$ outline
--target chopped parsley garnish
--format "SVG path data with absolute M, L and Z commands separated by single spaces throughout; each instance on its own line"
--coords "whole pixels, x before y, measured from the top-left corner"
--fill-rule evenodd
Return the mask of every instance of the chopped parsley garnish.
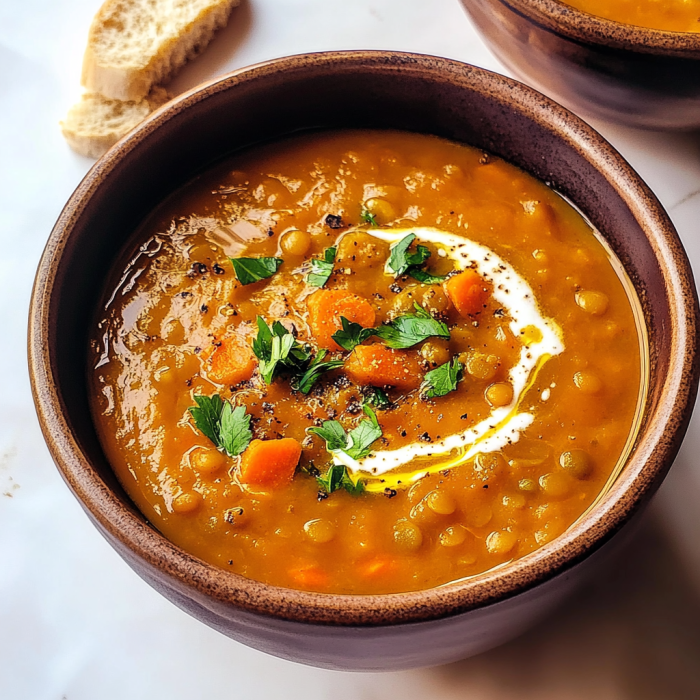
M 418 267 L 411 267 L 408 271 L 409 275 L 421 283 L 429 285 L 432 284 L 439 284 L 443 282 L 447 279 L 447 276 L 439 275 L 434 275 Z
M 323 373 L 342 367 L 345 361 L 341 360 L 322 361 L 327 354 L 327 350 L 319 350 L 318 354 L 309 365 L 303 375 L 292 378 L 292 387 L 304 394 L 308 394 L 315 383 Z
M 357 346 L 376 333 L 376 328 L 365 328 L 358 323 L 349 321 L 346 317 L 341 316 L 342 329 L 332 335 L 332 339 L 340 346 L 347 351 L 351 351 Z
M 325 250 L 323 259 L 311 258 L 311 271 L 307 276 L 307 282 L 310 286 L 317 287 L 323 287 L 330 277 L 333 271 L 333 267 L 336 253 L 336 247 L 330 247 Z
M 341 424 L 336 420 L 326 421 L 319 427 L 310 428 L 307 432 L 319 435 L 326 443 L 326 448 L 334 456 L 336 460 L 324 475 L 316 477 L 319 485 L 328 494 L 342 488 L 354 495 L 358 495 L 364 491 L 364 484 L 359 480 L 355 481 L 349 476 L 346 465 L 342 464 L 342 459 L 348 457 L 353 460 L 357 460 L 367 456 L 371 451 L 371 445 L 382 436 L 382 430 L 378 423 L 375 413 L 370 407 L 365 405 L 363 409 L 368 418 L 361 421 L 356 428 L 347 433 Z
M 283 370 L 288 370 L 295 374 L 303 373 L 311 356 L 308 348 L 297 341 L 290 331 L 278 321 L 274 322 L 270 329 L 262 317 L 257 316 L 258 334 L 252 345 L 253 351 L 259 361 L 259 371 L 265 382 L 270 385 L 274 378 Z
M 258 258 L 229 258 L 233 266 L 236 277 L 241 284 L 246 285 L 268 278 L 275 274 L 284 261 L 280 258 L 272 257 L 260 257 Z
M 377 387 L 372 387 L 369 393 L 365 397 L 363 403 L 364 405 L 368 405 L 381 410 L 390 408 L 393 404 L 384 390 Z
M 258 334 L 252 345 L 253 351 L 259 361 L 259 372 L 266 383 L 271 384 L 275 377 L 284 372 L 291 374 L 291 386 L 307 395 L 323 373 L 343 366 L 343 361 L 339 360 L 323 361 L 328 351 L 320 350 L 312 361 L 311 347 L 298 342 L 292 333 L 278 321 L 273 322 L 271 329 L 262 317 L 257 316 Z
M 317 427 L 309 428 L 308 432 L 315 434 L 322 438 L 326 443 L 327 450 L 331 452 L 339 450 L 343 450 L 347 447 L 348 439 L 345 430 L 339 422 L 334 420 L 324 421 L 321 426 Z
M 332 453 L 342 453 L 357 461 L 367 456 L 371 451 L 371 445 L 383 435 L 374 411 L 366 404 L 363 409 L 368 418 L 361 420 L 358 426 L 346 434 L 345 430 L 339 422 L 334 420 L 326 421 L 319 427 L 308 428 L 308 432 L 319 436 L 325 441 L 327 450 Z
M 426 373 L 423 384 L 421 388 L 422 393 L 428 398 L 434 398 L 444 396 L 452 391 L 456 390 L 463 368 L 458 358 L 454 357 L 452 360 Z
M 345 317 L 341 317 L 342 329 L 332 335 L 333 340 L 345 350 L 350 351 L 370 337 L 375 336 L 385 341 L 387 346 L 394 349 L 402 349 L 409 348 L 431 337 L 450 338 L 449 329 L 445 323 L 434 318 L 418 304 L 414 303 L 416 313 L 399 316 L 389 323 L 375 328 L 365 328 L 354 322 L 349 321 Z
M 199 395 L 194 396 L 196 406 L 188 408 L 196 427 L 220 449 L 232 457 L 239 455 L 247 448 L 252 438 L 250 427 L 251 416 L 247 414 L 245 407 L 241 406 L 234 409 L 228 401 L 222 400 L 220 396 L 215 394 L 210 397 Z
M 376 215 L 371 212 L 367 209 L 363 207 L 360 217 L 362 221 L 369 224 L 373 227 L 377 227 L 378 225 L 376 218 Z
M 392 247 L 390 257 L 388 263 L 389 267 L 399 276 L 407 274 L 423 284 L 435 284 L 443 282 L 447 276 L 433 275 L 422 269 L 422 267 L 431 255 L 430 250 L 426 247 L 422 245 L 417 245 L 414 252 L 409 252 L 409 248 L 416 238 L 416 234 L 410 233 Z
M 332 464 L 325 474 L 316 477 L 317 482 L 322 489 L 328 494 L 330 494 L 337 490 L 344 489 L 352 495 L 358 495 L 364 492 L 364 484 L 359 480 L 355 482 L 349 475 L 345 466 L 341 464 Z
M 388 266 L 399 276 L 405 274 L 411 266 L 420 266 L 429 258 L 431 254 L 428 248 L 418 244 L 414 253 L 409 253 L 408 249 L 416 238 L 415 234 L 411 233 L 392 246 Z
M 431 337 L 437 337 L 445 339 L 450 339 L 449 329 L 445 323 L 434 318 L 418 304 L 414 303 L 416 313 L 399 316 L 389 323 L 376 328 L 374 334 L 385 342 L 388 347 L 396 349 L 402 349 L 409 348 Z

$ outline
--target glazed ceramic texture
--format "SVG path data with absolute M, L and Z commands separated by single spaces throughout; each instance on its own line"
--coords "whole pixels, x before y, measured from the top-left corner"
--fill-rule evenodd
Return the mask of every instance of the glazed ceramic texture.
M 467 12 L 498 59 L 517 76 L 583 115 L 598 117 L 628 125 L 658 129 L 690 129 L 700 125 L 700 82 L 697 77 L 700 66 L 700 34 L 670 32 L 625 25 L 584 13 L 556 0 L 461 0 Z
M 698 304 L 690 267 L 674 229 L 658 201 L 619 154 L 591 128 L 544 96 L 514 81 L 462 63 L 432 57 L 388 52 L 340 52 L 305 55 L 276 60 L 229 74 L 184 95 L 160 109 L 98 161 L 70 199 L 51 235 L 37 273 L 30 313 L 29 362 L 35 402 L 46 440 L 60 471 L 98 529 L 140 576 L 180 607 L 212 627 L 247 644 L 288 659 L 329 668 L 361 670 L 384 670 L 434 665 L 483 651 L 517 635 L 555 606 L 621 538 L 615 536 L 648 502 L 672 463 L 690 418 L 698 381 L 697 334 Z M 615 484 L 595 508 L 564 534 L 532 554 L 499 569 L 456 584 L 414 593 L 370 596 L 326 595 L 273 587 L 215 568 L 183 552 L 151 527 L 124 494 L 100 448 L 89 411 L 86 381 L 87 336 L 108 271 L 132 243 L 132 232 L 158 202 L 211 163 L 234 150 L 303 129 L 324 127 L 392 128 L 434 134 L 480 147 L 512 162 L 567 196 L 592 220 L 624 264 L 641 300 L 650 338 L 651 371 L 650 386 L 642 427 L 630 458 Z

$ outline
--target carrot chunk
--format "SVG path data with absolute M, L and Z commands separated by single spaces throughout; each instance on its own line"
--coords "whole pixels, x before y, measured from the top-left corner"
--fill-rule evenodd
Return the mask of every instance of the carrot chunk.
M 451 277 L 444 283 L 445 291 L 461 316 L 465 318 L 479 314 L 483 309 L 488 296 L 488 289 L 484 280 L 478 273 L 471 269 L 467 269 L 458 274 Z
M 392 349 L 379 344 L 372 345 L 358 345 L 345 362 L 344 369 L 348 376 L 356 383 L 362 385 L 369 385 L 378 387 L 392 386 L 402 390 L 416 389 L 421 383 L 422 378 L 417 358 L 415 353 Z
M 240 469 L 240 478 L 243 483 L 267 486 L 281 486 L 291 481 L 300 458 L 302 449 L 300 443 L 291 437 L 271 440 L 252 440 L 248 447 L 242 455 Z
M 359 573 L 366 578 L 378 578 L 393 572 L 396 568 L 396 561 L 392 558 L 384 556 L 375 556 L 375 557 L 359 565 Z
M 342 350 L 330 336 L 342 328 L 341 317 L 345 317 L 349 321 L 357 323 L 364 327 L 370 327 L 374 326 L 376 316 L 373 308 L 365 298 L 344 290 L 328 290 L 322 289 L 311 295 L 307 301 L 307 307 L 309 311 L 309 323 L 312 333 L 320 347 L 331 350 Z
M 251 378 L 256 366 L 256 361 L 251 349 L 244 340 L 234 335 L 223 340 L 211 357 L 211 363 L 207 373 L 210 379 L 221 384 L 234 385 Z

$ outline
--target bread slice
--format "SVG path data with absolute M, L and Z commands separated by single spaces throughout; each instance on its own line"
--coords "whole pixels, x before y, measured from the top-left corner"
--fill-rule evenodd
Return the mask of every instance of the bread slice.
M 82 84 L 89 92 L 98 93 L 115 100 L 137 101 L 147 97 L 153 85 L 162 84 L 186 62 L 203 50 L 212 38 L 216 30 L 226 25 L 231 10 L 240 0 L 106 0 L 92 22 L 83 63 Z
M 74 150 L 82 155 L 93 158 L 99 157 L 154 110 L 168 101 L 169 97 L 165 89 L 156 86 L 145 99 L 134 101 L 112 100 L 95 93 L 85 93 L 80 100 L 69 111 L 65 120 L 61 124 L 63 135 Z

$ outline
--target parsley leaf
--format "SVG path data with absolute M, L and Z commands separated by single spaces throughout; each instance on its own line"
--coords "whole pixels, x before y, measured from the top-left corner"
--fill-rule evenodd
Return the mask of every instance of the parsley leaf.
M 270 385 L 274 378 L 284 369 L 289 370 L 296 374 L 303 373 L 306 364 L 311 358 L 308 348 L 299 343 L 290 332 L 279 321 L 275 321 L 271 329 L 261 316 L 257 316 L 258 334 L 254 340 L 252 346 L 253 351 L 259 361 L 259 371 L 265 382 Z
M 188 409 L 195 422 L 195 426 L 220 449 L 232 457 L 240 454 L 246 449 L 252 438 L 250 427 L 251 416 L 246 413 L 246 408 L 242 406 L 233 409 L 230 403 L 221 399 L 220 395 L 205 396 L 195 395 L 194 400 L 197 405 Z
M 411 233 L 402 239 L 392 247 L 388 265 L 399 276 L 406 274 L 412 277 L 423 284 L 438 284 L 444 282 L 447 276 L 439 275 L 434 275 L 420 268 L 432 254 L 427 247 L 420 245 L 416 246 L 416 252 L 412 253 L 408 252 L 410 246 L 416 238 L 415 234 Z
M 342 452 L 354 460 L 362 459 L 370 453 L 372 443 L 383 435 L 374 411 L 366 405 L 362 408 L 369 419 L 363 419 L 348 435 L 339 422 L 334 420 L 326 421 L 319 427 L 308 428 L 308 432 L 320 436 L 326 443 L 326 449 L 330 452 Z
M 370 406 L 364 405 L 363 410 L 370 420 L 365 419 L 360 422 L 357 427 L 349 433 L 349 447 L 344 450 L 351 458 L 358 460 L 364 458 L 371 452 L 371 446 L 376 440 L 382 436 L 382 430 L 377 420 L 376 415 Z
M 396 349 L 409 348 L 431 337 L 450 338 L 449 329 L 445 323 L 434 318 L 418 304 L 414 303 L 416 313 L 399 316 L 388 324 L 383 325 L 375 329 L 375 335 L 385 341 L 388 347 Z
M 326 442 L 326 449 L 331 452 L 345 449 L 347 445 L 347 436 L 345 430 L 339 422 L 334 420 L 324 421 L 321 426 L 317 427 L 309 428 L 307 432 L 318 435 Z
M 399 276 L 405 274 L 411 267 L 420 266 L 430 257 L 431 253 L 427 247 L 420 245 L 416 246 L 416 252 L 412 253 L 407 252 L 410 246 L 416 238 L 416 234 L 410 233 L 393 246 L 392 245 L 388 266 Z
M 224 403 L 219 395 L 214 394 L 210 397 L 198 395 L 193 396 L 194 400 L 197 405 L 188 409 L 194 420 L 197 428 L 201 432 L 219 448 L 223 447 L 220 441 L 221 415 L 224 407 Z
M 254 353 L 258 359 L 263 360 L 270 357 L 271 353 L 272 337 L 272 332 L 262 317 L 257 316 L 256 320 L 258 328 L 258 333 L 252 344 L 252 348 Z
M 292 383 L 292 387 L 304 394 L 308 394 L 315 383 L 323 373 L 336 369 L 343 366 L 344 361 L 340 360 L 322 361 L 327 354 L 327 350 L 320 350 L 302 376 L 293 378 Z
M 252 432 L 250 428 L 251 416 L 247 414 L 245 406 L 239 406 L 233 410 L 230 403 L 226 402 L 221 415 L 220 436 L 223 448 L 228 455 L 233 457 L 242 453 L 248 446 L 252 439 Z
M 447 279 L 447 275 L 434 275 L 418 267 L 412 267 L 407 270 L 407 274 L 423 284 L 439 284 L 443 282 Z
M 463 368 L 458 358 L 454 357 L 453 359 L 431 371 L 426 373 L 421 390 L 427 398 L 434 398 L 444 396 L 452 391 L 456 390 Z
M 376 328 L 365 328 L 358 323 L 349 321 L 347 318 L 341 316 L 342 329 L 332 335 L 332 339 L 340 346 L 347 351 L 351 351 L 357 346 L 376 333 Z
M 367 209 L 363 207 L 360 217 L 362 221 L 369 224 L 373 227 L 379 227 L 376 219 L 376 215 L 371 212 Z
M 336 253 L 336 247 L 330 247 L 325 250 L 323 259 L 312 258 L 311 263 L 311 271 L 307 276 L 307 284 L 314 287 L 323 287 L 330 277 L 333 271 L 333 267 Z
M 359 480 L 356 482 L 350 477 L 345 466 L 340 464 L 332 464 L 324 475 L 316 477 L 318 484 L 326 493 L 330 494 L 335 491 L 343 488 L 352 495 L 358 495 L 364 492 L 364 484 Z
M 386 409 L 392 406 L 392 403 L 385 391 L 380 388 L 372 387 L 371 392 L 365 396 L 363 403 L 365 404 L 381 410 Z
M 283 336 L 274 335 L 272 339 L 269 358 L 260 358 L 259 365 L 259 370 L 262 377 L 267 384 L 271 384 L 275 376 L 278 372 L 278 366 L 282 362 L 282 368 L 287 359 L 295 341 L 294 337 L 290 333 Z
M 271 277 L 279 268 L 283 262 L 282 258 L 268 257 L 260 257 L 258 258 L 229 258 L 233 266 L 236 277 L 241 284 L 246 285 Z

